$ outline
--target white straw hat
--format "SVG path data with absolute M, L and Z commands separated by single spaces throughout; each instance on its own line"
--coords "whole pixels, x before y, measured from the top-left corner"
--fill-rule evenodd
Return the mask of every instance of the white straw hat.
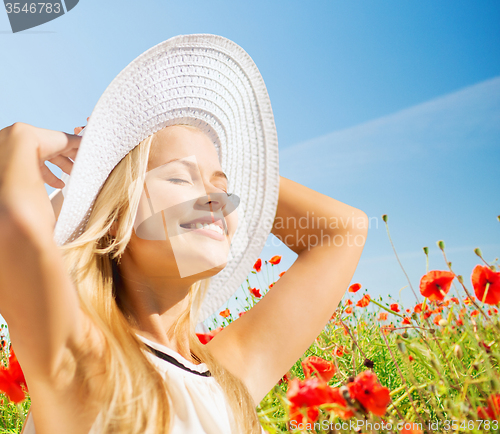
M 66 176 L 67 185 L 63 190 L 64 200 L 54 232 L 54 240 L 59 246 L 74 240 L 84 231 L 95 200 L 107 177 L 123 157 L 147 137 L 167 126 L 183 123 L 199 127 L 212 139 L 218 153 L 222 169 L 228 175 L 230 190 L 240 198 L 238 210 L 238 228 L 232 240 L 228 263 L 224 270 L 213 277 L 197 322 L 203 321 L 220 308 L 244 281 L 261 252 L 272 228 L 278 200 L 279 182 L 277 135 L 270 101 L 262 76 L 250 56 L 238 45 L 223 37 L 209 34 L 178 35 L 149 49 L 135 59 L 116 76 L 99 99 L 85 128 L 79 151 L 70 176 Z

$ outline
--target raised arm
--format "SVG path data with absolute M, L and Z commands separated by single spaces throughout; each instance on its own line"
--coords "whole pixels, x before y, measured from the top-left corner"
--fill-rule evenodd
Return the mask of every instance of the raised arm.
M 31 391 L 31 385 L 49 384 L 60 372 L 62 366 L 71 362 L 71 350 L 82 341 L 83 316 L 79 307 L 76 291 L 68 274 L 65 269 L 61 255 L 53 239 L 55 216 L 44 186 L 44 181 L 55 187 L 63 186 L 44 164 L 45 159 L 68 171 L 71 169 L 67 156 L 75 154 L 81 138 L 63 133 L 38 128 L 25 124 L 17 123 L 0 131 L 0 313 L 8 323 L 12 343 L 22 367 Z
M 348 288 L 363 250 L 368 228 L 368 218 L 364 212 L 281 176 L 277 212 L 272 232 L 290 248 L 298 254 L 296 261 L 263 298 L 249 312 L 230 324 L 213 338 L 207 345 L 216 357 L 245 382 L 257 405 L 279 380 L 306 351 L 325 326 Z

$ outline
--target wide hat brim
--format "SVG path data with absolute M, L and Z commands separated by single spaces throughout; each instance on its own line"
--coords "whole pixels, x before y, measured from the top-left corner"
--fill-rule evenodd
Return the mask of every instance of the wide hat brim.
M 178 35 L 149 49 L 135 59 L 116 76 L 101 96 L 92 112 L 84 133 L 68 184 L 64 189 L 64 200 L 54 232 L 54 239 L 57 245 L 63 245 L 78 238 L 84 230 L 96 198 L 108 176 L 121 159 L 144 139 L 167 126 L 182 123 L 198 126 L 211 138 L 217 149 L 222 169 L 227 174 L 231 191 L 241 199 L 238 208 L 238 227 L 231 243 L 229 260 L 225 268 L 213 277 L 197 321 L 204 321 L 225 303 L 244 281 L 261 252 L 272 228 L 277 206 L 279 188 L 278 145 L 276 129 L 270 101 L 262 76 L 250 56 L 238 45 L 224 37 L 209 34 Z

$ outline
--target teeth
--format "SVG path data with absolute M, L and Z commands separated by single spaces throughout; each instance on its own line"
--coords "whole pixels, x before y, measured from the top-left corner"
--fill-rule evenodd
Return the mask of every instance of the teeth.
M 217 225 L 210 223 L 212 224 L 202 224 L 198 222 L 198 223 L 195 224 L 193 223 L 189 225 L 189 228 L 194 229 L 202 229 L 212 230 L 222 235 L 224 235 L 224 230 Z

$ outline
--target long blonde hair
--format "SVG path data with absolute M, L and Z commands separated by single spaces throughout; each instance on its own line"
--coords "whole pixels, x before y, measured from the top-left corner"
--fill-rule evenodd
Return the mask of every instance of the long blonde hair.
M 101 387 L 90 389 L 90 378 L 97 374 L 88 367 L 95 364 L 95 356 L 89 347 L 73 349 L 77 363 L 76 372 L 89 399 L 99 403 L 98 414 L 90 433 L 157 434 L 166 434 L 170 432 L 173 418 L 170 386 L 145 355 L 146 347 L 133 331 L 131 320 L 122 309 L 119 302 L 118 271 L 118 259 L 125 250 L 132 234 L 134 219 L 139 204 L 141 189 L 137 189 L 129 196 L 128 187 L 145 175 L 154 135 L 150 135 L 126 155 L 111 172 L 94 203 L 84 232 L 75 240 L 60 247 L 65 263 L 77 290 L 82 310 L 97 327 L 105 344 L 102 360 L 102 379 L 97 382 Z M 197 282 L 190 287 L 188 308 L 181 314 L 173 327 L 173 335 L 178 337 L 181 332 L 189 329 L 189 346 L 196 358 L 207 365 L 212 375 L 221 387 L 233 414 L 232 426 L 233 432 L 246 434 L 261 433 L 261 429 L 253 400 L 244 383 L 221 365 L 201 343 L 195 333 L 196 318 L 208 288 L 209 278 Z M 110 236 L 110 229 L 116 220 L 116 236 Z M 181 348 L 186 354 L 188 348 Z

